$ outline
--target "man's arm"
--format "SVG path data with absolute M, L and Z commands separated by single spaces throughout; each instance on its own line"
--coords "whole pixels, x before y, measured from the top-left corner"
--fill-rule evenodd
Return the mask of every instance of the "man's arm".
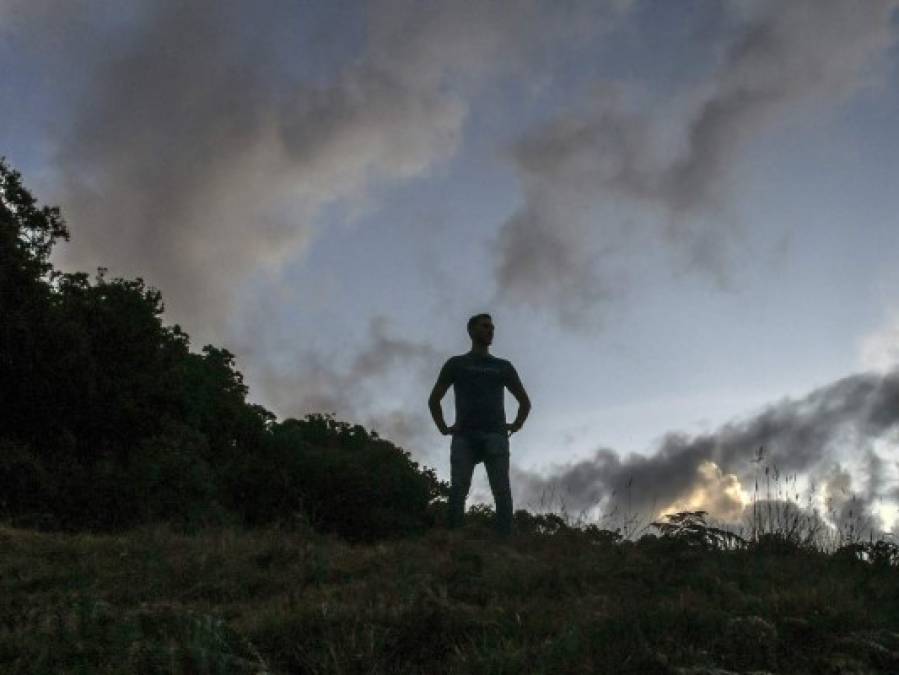
M 428 405 L 433 419 L 437 427 L 443 435 L 449 434 L 450 430 L 447 426 L 444 420 L 441 404 L 442 399 L 452 384 L 452 380 L 450 375 L 448 361 L 442 369 L 434 386 L 428 400 Z
M 512 424 L 511 431 L 516 431 L 521 428 L 531 409 L 531 403 L 527 393 L 523 386 L 515 369 L 510 366 L 511 370 L 506 386 L 519 403 L 519 409 L 515 420 Z

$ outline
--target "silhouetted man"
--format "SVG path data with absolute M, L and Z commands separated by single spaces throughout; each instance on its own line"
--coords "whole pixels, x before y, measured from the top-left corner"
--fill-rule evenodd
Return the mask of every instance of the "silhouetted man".
M 451 487 L 448 509 L 448 527 L 453 528 L 462 526 L 467 497 L 474 468 L 480 461 L 484 462 L 496 507 L 496 530 L 501 535 L 510 535 L 512 527 L 512 502 L 509 478 L 509 436 L 521 428 L 531 408 L 530 400 L 511 361 L 489 355 L 489 347 L 493 339 L 494 328 L 490 314 L 479 314 L 469 318 L 467 326 L 472 345 L 470 352 L 449 358 L 443 366 L 428 401 L 433 419 L 442 434 L 452 434 L 451 453 Z M 450 385 L 454 386 L 456 420 L 451 428 L 445 424 L 440 403 Z M 504 406 L 504 387 L 508 388 L 520 404 L 514 423 L 506 424 Z

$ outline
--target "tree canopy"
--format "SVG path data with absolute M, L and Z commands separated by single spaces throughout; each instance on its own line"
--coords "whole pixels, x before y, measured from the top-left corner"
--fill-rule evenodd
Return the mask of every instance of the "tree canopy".
M 165 325 L 162 294 L 141 279 L 108 278 L 107 269 L 100 267 L 92 280 L 85 272 L 64 273 L 55 269 L 49 259 L 55 242 L 69 239 L 69 229 L 58 208 L 41 206 L 23 185 L 21 175 L 0 158 L 0 417 L 0 483 L 8 487 L 0 496 L 0 515 L 29 520 L 49 527 L 111 529 L 159 519 L 187 523 L 224 519 L 254 524 L 302 516 L 317 527 L 359 540 L 403 535 L 420 529 L 432 522 L 434 501 L 447 494 L 447 485 L 411 459 L 410 453 L 360 427 L 317 413 L 279 423 L 273 413 L 247 400 L 248 389 L 230 351 L 207 344 L 198 352 L 191 351 L 189 336 L 177 325 Z

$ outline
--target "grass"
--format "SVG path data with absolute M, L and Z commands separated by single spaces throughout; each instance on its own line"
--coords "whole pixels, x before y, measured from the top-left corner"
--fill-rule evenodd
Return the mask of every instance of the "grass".
M 629 531 L 630 537 L 562 515 L 517 517 L 531 529 L 501 543 L 492 536 L 489 509 L 474 508 L 463 531 L 432 530 L 419 538 L 355 546 L 301 525 L 252 530 L 217 528 L 186 534 L 161 523 L 116 535 L 50 533 L 0 526 L 0 673 L 694 673 L 730 672 L 807 673 L 899 673 L 899 573 L 893 545 L 880 539 L 880 558 L 860 540 L 848 541 L 850 529 L 826 535 L 841 546 L 826 551 L 823 539 L 807 536 L 820 524 L 777 501 L 741 535 L 708 523 L 704 512 L 685 512 Z

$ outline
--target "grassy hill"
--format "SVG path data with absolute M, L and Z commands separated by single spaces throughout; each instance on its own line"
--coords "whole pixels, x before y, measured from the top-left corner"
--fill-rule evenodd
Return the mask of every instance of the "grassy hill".
M 352 544 L 298 524 L 290 528 L 212 528 L 185 535 L 164 525 L 147 526 L 112 535 L 45 533 L 5 526 L 0 529 L 0 673 L 604 673 L 899 673 L 899 572 L 889 555 L 877 563 L 861 560 L 856 548 L 834 555 L 777 543 L 738 548 L 703 545 L 694 537 L 645 537 L 635 543 L 564 527 L 553 534 L 521 534 L 506 542 L 496 541 L 484 518 L 472 518 L 461 532 L 435 528 L 421 536 L 372 544 Z

